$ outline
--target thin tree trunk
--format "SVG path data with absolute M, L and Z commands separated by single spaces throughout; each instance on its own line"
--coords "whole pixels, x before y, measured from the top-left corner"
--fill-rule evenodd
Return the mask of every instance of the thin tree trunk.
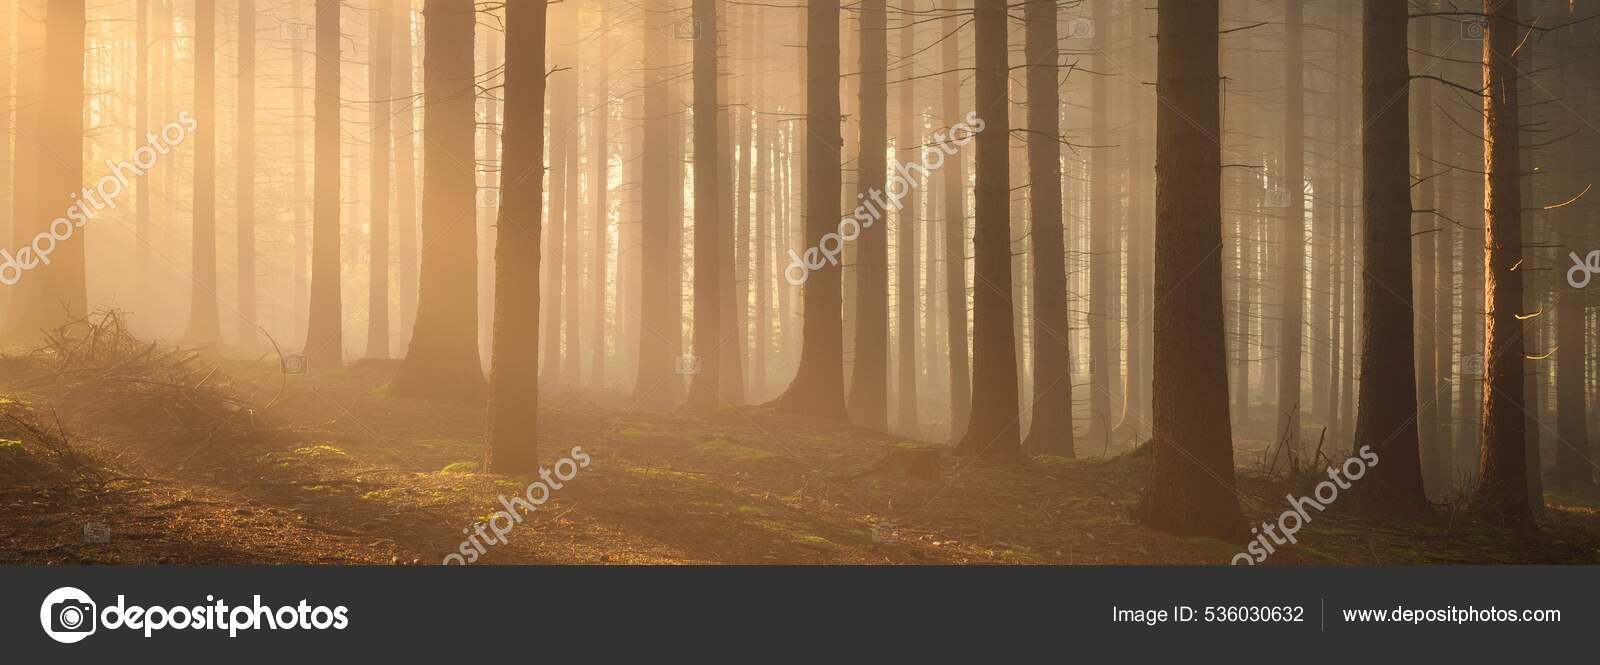
M 372 10 L 371 18 L 372 26 L 371 61 L 369 72 L 370 97 L 372 101 L 371 116 L 371 219 L 368 335 L 365 354 L 370 358 L 389 358 L 389 228 L 389 181 L 391 125 L 390 95 L 393 15 L 387 2 L 379 1 Z
M 965 249 L 967 245 L 965 226 L 966 209 L 964 156 L 958 152 L 943 166 L 945 231 L 943 239 L 947 325 L 947 342 L 951 416 L 949 436 L 952 441 L 960 441 L 968 428 L 972 395 L 968 341 L 968 305 Z M 942 94 L 943 117 L 951 121 L 960 114 L 960 84 L 963 74 L 960 70 L 959 40 L 956 35 L 961 25 L 954 0 L 943 0 L 942 8 L 946 14 L 941 27 L 944 34 L 942 50 L 942 65 L 944 72 Z
M 607 277 L 609 270 L 610 232 L 609 195 L 610 153 L 609 134 L 610 91 L 607 30 L 603 27 L 599 34 L 599 44 L 595 75 L 594 104 L 591 119 L 594 176 L 590 186 L 594 213 L 593 239 L 594 243 L 593 292 L 593 359 L 591 382 L 596 389 L 605 389 L 608 364 L 607 327 Z M 606 26 L 605 2 L 596 4 L 601 26 Z
M 315 102 L 312 255 L 308 330 L 305 342 L 305 355 L 308 368 L 316 370 L 337 369 L 343 364 L 340 234 L 340 55 L 340 2 L 336 0 L 317 0 L 315 16 Z
M 216 49 L 216 21 L 215 0 L 196 0 L 194 115 L 196 119 L 194 189 L 191 307 L 188 328 L 184 336 L 185 341 L 203 346 L 217 346 L 221 340 L 218 306 L 216 203 L 215 53 Z
M 416 176 L 414 153 L 415 113 L 418 104 L 413 98 L 413 78 L 412 15 L 411 0 L 399 0 L 394 7 L 396 26 L 395 39 L 393 95 L 399 108 L 395 115 L 394 132 L 395 170 L 397 211 L 399 265 L 396 274 L 399 284 L 399 313 L 400 333 L 398 341 L 402 348 L 409 345 L 415 320 L 418 291 L 418 272 L 419 258 L 417 241 Z
M 919 360 L 917 356 L 918 309 L 917 230 L 919 224 L 919 193 L 924 175 L 905 168 L 900 171 L 907 182 L 905 194 L 898 208 L 896 223 L 896 266 L 895 283 L 897 321 L 896 384 L 896 430 L 902 436 L 916 439 L 920 434 L 917 382 Z M 901 69 L 905 74 L 899 86 L 899 128 L 896 143 L 897 160 L 903 163 L 920 163 L 921 137 L 917 125 L 916 92 L 913 65 L 916 49 L 915 27 L 917 18 L 914 0 L 908 0 L 902 24 L 898 29 L 901 60 L 907 64 Z
M 718 150 L 717 42 L 714 31 L 717 11 L 714 0 L 693 0 L 693 21 L 702 35 L 693 41 L 694 203 L 694 352 L 698 359 L 698 372 L 693 375 L 686 407 L 702 411 L 716 409 L 720 404 L 721 363 L 724 355 L 721 350 L 723 305 L 720 300 L 722 258 L 720 233 L 722 201 L 720 183 L 722 167 Z
M 1283 309 L 1278 328 L 1279 337 L 1276 409 L 1278 417 L 1273 439 L 1289 449 L 1284 454 L 1271 456 L 1287 464 L 1293 458 L 1288 453 L 1300 450 L 1302 344 L 1304 331 L 1305 249 L 1304 88 L 1303 81 L 1304 59 L 1304 0 L 1288 0 L 1285 6 L 1285 48 L 1284 169 L 1280 188 L 1286 199 L 1279 236 L 1284 259 L 1282 278 Z

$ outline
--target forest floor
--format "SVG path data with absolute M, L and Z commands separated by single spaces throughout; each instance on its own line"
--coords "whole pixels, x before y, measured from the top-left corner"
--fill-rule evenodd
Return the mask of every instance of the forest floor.
M 481 473 L 483 408 L 388 398 L 385 388 L 398 363 L 363 361 L 337 372 L 285 376 L 276 357 L 210 364 L 193 354 L 90 331 L 57 339 L 44 351 L 0 357 L 0 563 L 285 563 L 432 564 L 458 549 L 466 530 L 501 508 L 499 497 L 519 495 L 530 479 Z M 1004 564 L 1226 564 L 1241 547 L 1213 539 L 1172 537 L 1142 527 L 1128 516 L 1148 477 L 1148 460 L 1129 454 L 1075 460 L 1037 456 L 1020 465 L 994 466 L 938 453 L 936 477 L 881 463 L 894 451 L 939 448 L 845 425 L 819 424 L 752 407 L 701 415 L 632 412 L 620 397 L 545 392 L 540 411 L 540 451 L 547 464 L 579 445 L 592 460 L 500 544 L 489 546 L 479 563 Z M 1314 514 L 1293 545 L 1278 548 L 1269 564 L 1488 563 L 1600 563 L 1600 496 L 1551 495 L 1537 536 L 1488 528 L 1443 505 L 1425 524 L 1381 524 L 1338 513 Z M 1278 519 L 1295 487 L 1241 465 L 1239 485 L 1246 516 L 1254 523 Z M 1240 441 L 1240 459 L 1259 459 L 1264 442 Z

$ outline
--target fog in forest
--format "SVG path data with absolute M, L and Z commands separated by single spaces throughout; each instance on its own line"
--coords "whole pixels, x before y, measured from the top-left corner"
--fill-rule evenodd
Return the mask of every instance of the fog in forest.
M 1593 429 L 1599 427 L 1600 197 L 1600 0 L 877 0 L 768 3 L 698 0 L 7 0 L 0 7 L 0 481 L 0 562 L 209 563 L 1595 563 L 1600 541 Z

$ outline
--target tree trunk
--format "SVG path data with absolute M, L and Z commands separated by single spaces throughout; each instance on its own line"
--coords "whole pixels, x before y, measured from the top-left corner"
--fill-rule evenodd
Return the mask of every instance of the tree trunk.
M 1031 421 L 1024 447 L 1030 453 L 1052 454 L 1070 458 L 1075 456 L 1071 382 L 1060 155 L 1060 88 L 1058 60 L 1058 10 L 1054 0 L 1033 0 L 1024 6 L 1028 127 L 1027 142 L 1033 266 L 1033 402 L 1030 409 Z
M 1433 317 L 1436 307 L 1436 257 L 1437 227 L 1445 223 L 1442 217 L 1420 211 L 1439 208 L 1434 178 L 1429 176 L 1438 168 L 1431 160 L 1438 158 L 1434 146 L 1434 84 L 1424 81 L 1418 88 L 1417 103 L 1414 109 L 1416 149 L 1413 176 L 1416 180 L 1417 211 L 1412 218 L 1416 264 L 1414 295 L 1416 310 L 1414 317 L 1418 412 L 1417 427 L 1425 491 L 1433 499 L 1443 499 L 1449 491 L 1451 481 L 1441 460 L 1449 457 L 1448 444 L 1437 440 L 1438 420 L 1437 403 L 1439 396 L 1436 374 L 1436 330 Z M 1416 40 L 1418 52 L 1427 54 L 1433 51 L 1433 17 L 1419 18 Z M 1431 71 L 1428 57 L 1418 59 L 1420 71 Z
M 315 16 L 315 101 L 312 256 L 308 330 L 304 347 L 308 369 L 329 370 L 341 367 L 343 363 L 340 233 L 340 24 L 340 3 L 336 0 L 317 0 Z
M 1528 498 L 1523 376 L 1525 371 L 1522 308 L 1523 290 L 1520 172 L 1518 86 L 1522 84 L 1515 58 L 1520 33 L 1518 3 L 1498 0 L 1484 0 L 1483 7 L 1486 15 L 1482 49 L 1484 103 L 1485 307 L 1484 369 L 1479 480 L 1473 502 L 1485 519 L 1495 523 L 1527 527 L 1533 524 Z
M 895 282 L 897 321 L 896 384 L 896 429 L 901 436 L 912 438 L 920 437 L 917 382 L 919 360 L 917 354 L 918 320 L 917 228 L 919 224 L 919 190 L 922 186 L 923 175 L 904 168 L 903 173 L 907 181 L 905 195 L 898 209 L 896 221 L 896 271 Z M 899 90 L 899 135 L 896 140 L 898 160 L 903 163 L 920 163 L 921 143 L 916 102 L 915 71 L 907 65 Z M 915 28 L 917 16 L 907 12 L 899 29 L 901 59 L 908 63 L 913 61 L 916 50 Z
M 415 320 L 418 285 L 418 260 L 414 149 L 415 111 L 419 104 L 412 99 L 413 89 L 412 9 L 410 0 L 400 0 L 394 7 L 396 21 L 393 93 L 399 107 L 393 127 L 394 139 L 397 211 L 399 265 L 396 274 L 399 284 L 399 313 L 400 333 L 398 342 L 403 347 L 409 345 Z
M 1306 255 L 1305 248 L 1304 99 L 1303 70 L 1304 0 L 1289 0 L 1285 5 L 1285 46 L 1284 169 L 1279 189 L 1286 198 L 1279 234 L 1284 261 L 1282 268 L 1282 314 L 1278 327 L 1279 337 L 1276 412 L 1278 416 L 1273 437 L 1289 450 L 1270 456 L 1287 464 L 1292 456 L 1288 453 L 1300 450 L 1301 412 L 1301 373 Z
M 1221 274 L 1221 146 L 1211 138 L 1220 135 L 1219 80 L 1219 12 L 1217 0 L 1159 0 L 1158 20 L 1157 111 L 1157 165 L 1154 294 L 1171 293 L 1182 285 L 1183 298 L 1159 298 L 1153 307 L 1152 475 L 1136 511 L 1138 520 L 1160 530 L 1184 536 L 1207 536 L 1237 542 L 1245 537 L 1234 478 L 1231 425 L 1229 420 Z
M 1004 0 L 977 0 L 975 7 L 976 118 L 984 124 L 966 129 L 977 132 L 975 164 L 974 286 L 973 385 L 971 420 L 957 448 L 958 453 L 1001 461 L 1020 460 L 1019 413 L 1012 301 L 1009 204 L 1009 111 L 1006 92 L 1008 76 L 1006 10 Z
M 605 389 L 608 364 L 607 332 L 607 276 L 609 269 L 609 241 L 610 225 L 609 202 L 610 147 L 609 140 L 610 85 L 608 65 L 609 47 L 606 29 L 599 33 L 600 41 L 596 65 L 593 111 L 591 117 L 594 178 L 591 182 L 591 194 L 595 219 L 593 227 L 594 255 L 592 303 L 594 328 L 592 332 L 594 341 L 591 383 L 597 389 Z M 601 26 L 606 25 L 605 3 L 601 2 L 597 4 Z
M 389 195 L 390 191 L 389 174 L 391 127 L 390 97 L 393 13 L 387 2 L 379 1 L 371 11 L 372 30 L 371 59 L 369 67 L 369 96 L 372 100 L 371 117 L 371 220 L 369 280 L 369 309 L 366 354 L 368 358 L 389 358 Z
M 693 20 L 699 35 L 693 40 L 694 204 L 694 353 L 698 358 L 698 372 L 693 375 L 686 408 L 704 411 L 719 408 L 723 334 L 721 323 L 723 305 L 720 300 L 722 256 L 720 231 L 722 206 L 720 179 L 723 166 L 719 164 L 718 127 L 716 8 L 714 0 L 693 0 Z
M 641 190 L 641 229 L 640 330 L 638 336 L 637 375 L 633 399 L 641 408 L 658 409 L 676 404 L 681 395 L 681 382 L 674 372 L 674 359 L 677 351 L 673 329 L 680 326 L 673 306 L 681 294 L 675 291 L 673 275 L 678 269 L 671 236 L 676 227 L 671 215 L 673 188 L 682 184 L 662 176 L 672 174 L 675 150 L 672 146 L 674 116 L 670 107 L 671 85 L 662 67 L 643 67 L 642 71 L 644 106 L 643 163 Z M 645 9 L 643 43 L 646 53 L 664 53 L 668 51 L 668 10 L 663 0 L 650 0 Z M 554 357 L 547 352 L 546 359 L 553 363 Z M 557 186 L 552 176 L 552 189 Z M 552 223 L 555 209 L 552 203 Z
M 851 375 L 850 410 L 852 422 L 881 432 L 888 429 L 887 407 L 888 335 L 887 211 L 883 205 L 886 181 L 888 130 L 887 104 L 888 32 L 885 0 L 863 0 L 861 7 L 859 111 L 858 211 L 866 211 L 868 221 L 860 223 L 855 259 L 856 277 L 854 361 Z
M 1087 324 L 1089 329 L 1089 419 L 1085 441 L 1099 441 L 1108 436 L 1112 421 L 1112 364 L 1119 361 L 1111 352 L 1121 325 L 1114 319 L 1112 284 L 1118 277 L 1113 256 L 1117 252 L 1116 224 L 1111 197 L 1108 80 L 1106 75 L 1090 76 L 1090 146 L 1087 150 L 1090 168 L 1089 181 L 1089 299 Z M 1100 0 L 1091 4 L 1095 27 L 1093 68 L 1098 72 L 1106 72 L 1111 68 L 1109 17 L 1109 0 Z
M 1370 446 L 1380 460 L 1360 487 L 1374 499 L 1361 507 L 1377 514 L 1418 513 L 1428 510 L 1421 475 L 1415 415 L 1417 411 L 1412 301 L 1409 149 L 1407 6 L 1387 0 L 1365 0 L 1363 12 L 1363 47 L 1362 116 L 1368 123 L 1363 135 L 1363 311 L 1361 367 L 1354 449 Z
M 427 0 L 424 6 L 426 52 L 424 66 L 425 81 L 423 246 L 417 322 L 408 352 L 389 389 L 393 395 L 475 403 L 483 399 L 485 386 L 479 355 L 477 324 L 474 152 L 474 7 L 470 0 Z
M 805 251 L 821 245 L 824 235 L 836 232 L 840 218 L 841 165 L 839 20 L 840 8 L 838 0 L 808 0 L 807 5 L 805 175 Z M 844 400 L 843 361 L 843 341 L 840 266 L 825 262 L 821 268 L 811 271 L 804 282 L 801 356 L 794 380 L 775 404 L 781 411 L 842 421 L 847 418 Z
M 966 212 L 964 155 L 957 151 L 943 167 L 945 232 L 943 237 L 947 326 L 947 342 L 951 416 L 949 436 L 952 441 L 960 441 L 968 428 L 972 395 L 969 366 L 965 220 Z M 960 67 L 959 40 L 955 37 L 961 27 L 954 0 L 943 0 L 942 9 L 946 14 L 941 29 L 943 33 L 942 66 L 944 70 L 942 96 L 944 125 L 960 116 L 960 83 L 963 77 Z
M 547 3 L 507 3 L 506 8 L 506 49 L 504 98 L 506 114 L 500 208 L 496 223 L 495 306 L 487 407 L 488 470 L 495 473 L 536 473 L 538 469 L 537 441 L 540 232 L 543 205 L 545 54 Z
M 183 339 L 192 344 L 215 347 L 221 340 L 218 307 L 216 208 L 216 177 L 215 78 L 216 24 L 215 0 L 195 0 L 195 114 L 198 125 L 195 134 L 195 150 L 192 267 L 193 281 L 189 325 Z

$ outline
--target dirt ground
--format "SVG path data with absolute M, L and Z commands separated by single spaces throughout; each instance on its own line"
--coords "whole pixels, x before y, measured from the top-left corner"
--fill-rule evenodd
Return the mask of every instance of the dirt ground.
M 340 372 L 286 376 L 274 355 L 255 362 L 183 360 L 182 351 L 124 344 L 117 351 L 65 362 L 61 354 L 6 357 L 0 368 L 0 563 L 185 563 L 436 564 L 457 548 L 470 528 L 500 509 L 499 496 L 518 496 L 530 479 L 481 473 L 483 415 L 481 406 L 427 403 L 385 396 L 395 362 L 360 362 Z M 547 393 L 543 396 L 539 450 L 548 465 L 578 445 L 593 461 L 479 560 L 479 564 L 563 563 L 904 564 L 1226 564 L 1241 547 L 1216 540 L 1172 537 L 1141 527 L 1128 516 L 1148 476 L 1148 460 L 1127 454 L 1071 460 L 1035 456 L 1022 466 L 987 466 L 939 453 L 935 477 L 884 461 L 891 451 L 926 451 L 940 444 L 900 439 L 862 429 L 805 422 L 753 406 L 703 415 L 637 413 L 619 396 Z M 1304 564 L 1600 562 L 1600 499 L 1551 493 L 1538 536 L 1487 529 L 1444 505 L 1424 524 L 1395 526 L 1334 514 L 1317 515 L 1299 534 L 1299 544 L 1278 549 L 1268 564 Z M 1293 488 L 1241 466 L 1240 489 L 1247 518 L 1277 521 Z M 1241 441 L 1241 460 L 1264 445 Z

